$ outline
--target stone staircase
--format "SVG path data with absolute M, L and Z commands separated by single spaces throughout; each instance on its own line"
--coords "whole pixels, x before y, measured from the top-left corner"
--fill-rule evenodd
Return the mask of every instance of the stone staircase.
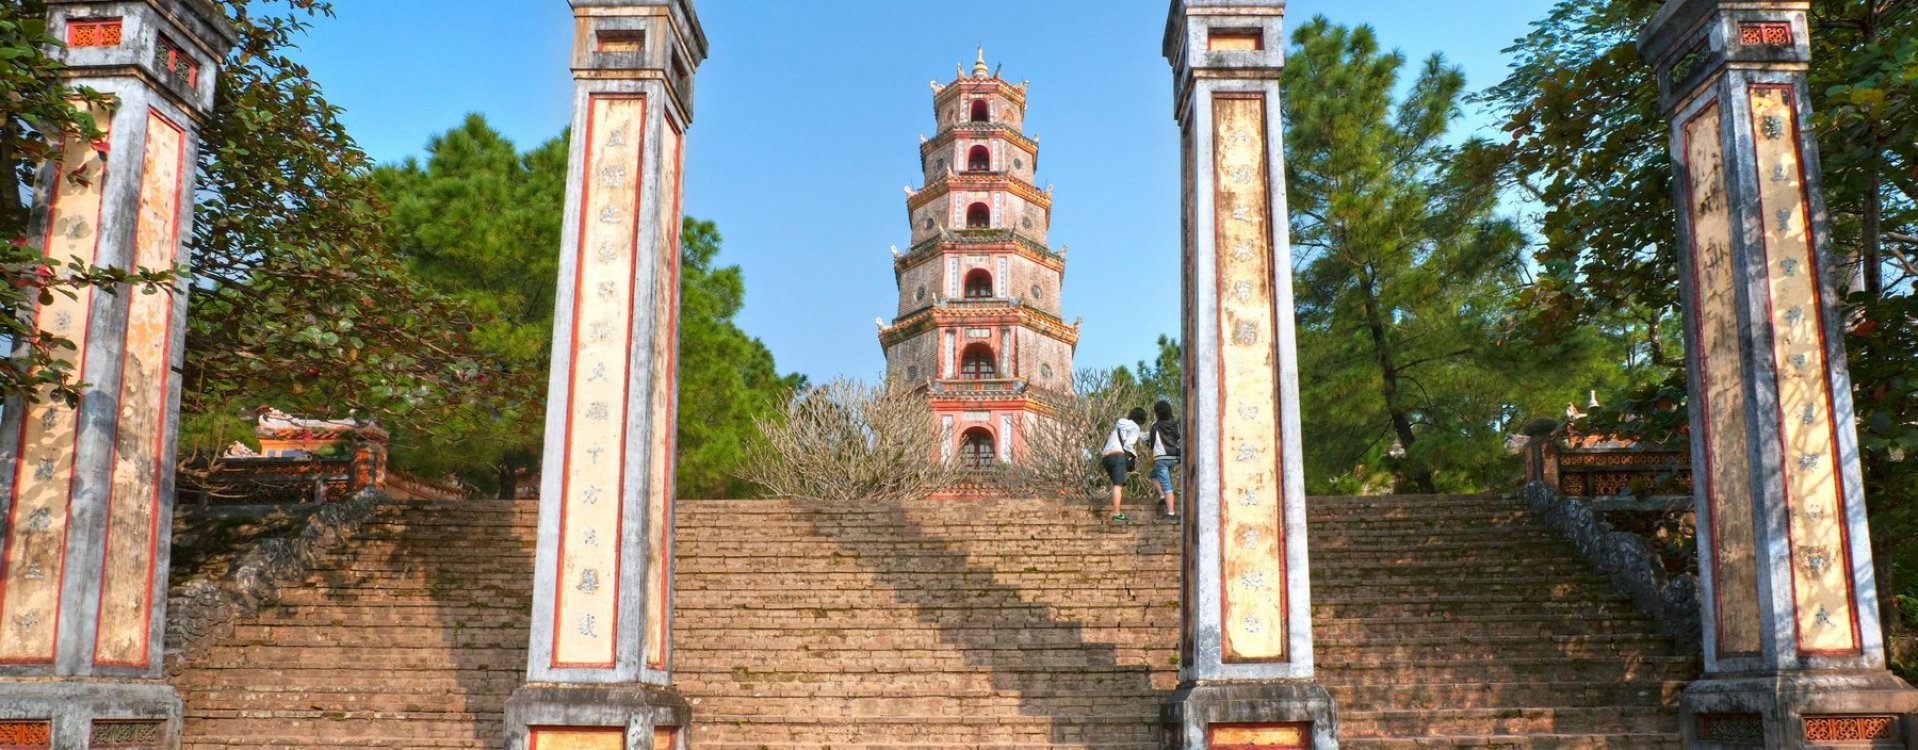
M 687 501 L 680 504 L 675 668 L 678 689 L 695 704 L 695 750 L 808 750 L 1085 748 L 1144 750 L 1158 748 L 1157 711 L 1177 680 L 1177 526 L 1157 523 L 1107 524 L 1088 508 L 1041 502 L 911 503 L 894 507 L 833 508 L 792 501 Z M 1319 676 L 1339 701 L 1345 748 L 1676 748 L 1675 694 L 1697 669 L 1570 547 L 1511 500 L 1486 497 L 1315 498 L 1310 512 Z M 281 602 L 170 665 L 188 706 L 184 748 L 498 748 L 503 704 L 523 675 L 535 511 L 530 502 L 385 507 L 342 554 L 317 562 L 304 586 L 286 586 Z

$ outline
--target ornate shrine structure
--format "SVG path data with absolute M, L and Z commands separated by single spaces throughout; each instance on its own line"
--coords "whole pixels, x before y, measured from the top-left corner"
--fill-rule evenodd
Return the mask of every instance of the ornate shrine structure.
M 1025 422 L 1042 413 L 1030 389 L 1069 390 L 1079 325 L 1064 323 L 1059 304 L 1066 255 L 1047 246 L 1052 194 L 1033 185 L 1038 162 L 1038 141 L 1023 134 L 1028 83 L 1009 84 L 987 68 L 982 49 L 969 75 L 962 68 L 953 83 L 932 85 L 938 134 L 919 147 L 926 186 L 906 191 L 912 243 L 907 253 L 893 252 L 899 295 L 896 319 L 878 331 L 890 379 L 926 386 L 944 443 L 944 458 L 956 458 L 969 468 L 984 468 L 1018 459 Z

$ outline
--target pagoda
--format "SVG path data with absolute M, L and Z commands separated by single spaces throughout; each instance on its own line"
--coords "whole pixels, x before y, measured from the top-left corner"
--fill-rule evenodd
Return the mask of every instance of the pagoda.
M 888 379 L 926 389 L 943 441 L 942 458 L 958 460 L 966 468 L 983 469 L 1018 460 L 1026 421 L 1044 414 L 1036 390 L 1069 391 L 1079 324 L 1063 322 L 1059 303 L 1066 253 L 1047 246 L 1052 190 L 1034 187 L 1039 142 L 1023 134 L 1028 83 L 1011 84 L 988 70 L 982 50 L 969 75 L 963 68 L 950 84 L 932 83 L 938 135 L 921 139 L 920 158 L 925 177 L 923 189 L 906 189 L 912 243 L 906 252 L 893 251 L 899 298 L 896 319 L 888 326 L 881 320 L 879 338 L 886 355 Z

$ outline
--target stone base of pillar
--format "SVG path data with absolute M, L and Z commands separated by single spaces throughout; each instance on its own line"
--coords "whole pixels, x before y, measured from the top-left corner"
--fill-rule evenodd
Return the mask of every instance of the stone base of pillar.
M 1686 748 L 1693 750 L 1810 750 L 1826 748 L 1904 748 L 1918 750 L 1918 691 L 1889 672 L 1845 672 L 1837 673 L 1783 673 L 1712 677 L 1690 684 L 1681 696 L 1681 728 Z
M 1211 750 L 1215 737 L 1233 746 L 1268 748 L 1275 750 L 1336 750 L 1338 733 L 1335 702 L 1320 684 L 1302 681 L 1246 684 L 1195 684 L 1180 688 L 1161 711 L 1165 731 L 1164 750 Z
M 63 681 L 0 681 L 0 722 L 29 722 L 50 724 L 51 750 L 88 750 L 97 729 L 136 739 L 139 743 L 126 746 L 178 748 L 183 704 L 176 690 L 167 684 L 147 682 Z
M 691 707 L 672 689 L 641 685 L 594 686 L 580 685 L 529 685 L 518 688 L 506 705 L 507 750 L 530 750 L 535 729 L 543 736 L 563 739 L 541 742 L 539 750 L 599 750 L 606 747 L 622 750 L 688 750 L 688 730 L 691 720 Z M 568 735 L 600 733 L 609 734 L 623 729 L 624 741 L 581 742 Z M 670 746 L 656 745 L 655 739 L 670 736 Z

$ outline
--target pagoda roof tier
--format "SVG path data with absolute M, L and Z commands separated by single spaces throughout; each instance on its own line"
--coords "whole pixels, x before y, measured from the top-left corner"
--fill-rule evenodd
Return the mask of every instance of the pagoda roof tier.
M 1038 154 L 1038 142 L 1024 135 L 1004 123 L 989 123 L 963 122 L 941 130 L 936 136 L 923 142 L 921 146 L 921 155 L 922 159 L 939 149 L 946 147 L 961 133 L 1001 138 L 1029 153 L 1036 161 Z
M 1024 305 L 1016 300 L 947 300 L 901 317 L 879 331 L 881 346 L 888 348 L 927 331 L 951 327 L 1014 325 L 1036 332 L 1076 348 L 1080 329 L 1079 324 L 1068 324 L 1040 309 Z
M 963 93 L 997 93 L 1004 96 L 1022 109 L 1026 106 L 1028 83 L 1013 84 L 997 77 L 985 77 L 961 76 L 942 86 L 936 85 L 935 106 L 943 106 Z
M 1052 251 L 1045 245 L 1008 229 L 964 229 L 945 231 L 915 245 L 895 259 L 896 276 L 921 263 L 942 256 L 946 251 L 977 252 L 999 249 L 1009 250 L 1053 270 L 1063 272 L 1065 264 L 1064 256 Z
M 1001 190 L 1009 192 L 1050 211 L 1052 203 L 1050 191 L 1044 191 L 1003 171 L 949 173 L 912 194 L 908 199 L 908 210 L 915 210 L 956 190 Z

